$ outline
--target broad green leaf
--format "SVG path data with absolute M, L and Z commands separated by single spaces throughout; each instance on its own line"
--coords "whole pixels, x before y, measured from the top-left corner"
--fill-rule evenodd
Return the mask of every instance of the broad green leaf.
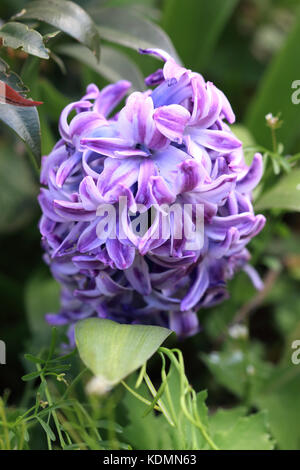
M 254 345 L 246 351 L 236 346 L 230 344 L 225 346 L 224 350 L 206 355 L 201 353 L 201 357 L 211 372 L 218 383 L 240 397 L 248 400 L 261 390 L 269 376 L 272 370 L 272 365 L 262 360 L 260 356 L 261 352 L 258 344 Z
M 92 19 L 87 12 L 74 2 L 63 0 L 36 0 L 29 3 L 15 18 L 20 19 L 36 19 L 47 23 L 61 30 L 85 45 L 94 52 L 99 59 L 100 47 L 100 38 L 96 27 Z
M 9 233 L 18 229 L 30 221 L 33 217 L 38 208 L 36 201 L 36 197 L 38 192 L 38 186 L 33 177 L 24 154 L 26 150 L 22 144 L 19 150 L 16 145 L 8 144 L 0 146 L 0 205 L 1 209 L 0 214 L 0 234 Z
M 179 60 L 175 49 L 171 41 L 165 32 L 158 26 L 144 17 L 137 15 L 131 8 L 104 8 L 100 9 L 91 10 L 92 16 L 99 26 L 99 31 L 101 36 L 108 41 L 137 50 L 139 48 L 158 48 L 163 49 L 169 53 L 175 58 Z
M 279 181 L 274 187 L 264 194 L 259 199 L 255 205 L 256 210 L 273 209 L 280 209 L 292 211 L 300 211 L 300 170 L 298 169 L 292 171 L 288 174 L 282 177 Z
M 142 76 L 137 66 L 123 53 L 109 46 L 103 46 L 101 49 L 101 55 L 100 62 L 98 62 L 90 51 L 83 46 L 75 44 L 61 46 L 58 50 L 58 52 L 73 58 L 83 63 L 94 70 L 108 80 L 114 82 L 122 79 L 126 79 L 132 83 L 133 90 L 143 90 L 145 86 Z
M 96 385 L 104 391 L 116 384 L 142 365 L 151 357 L 166 338 L 170 335 L 171 331 L 165 328 L 155 326 L 133 325 L 124 325 L 106 319 L 92 318 L 78 322 L 75 328 L 76 343 L 82 360 L 93 372 L 97 381 Z
M 25 52 L 29 54 L 37 56 L 43 59 L 48 59 L 49 57 L 48 49 L 44 47 L 43 38 L 40 33 L 19 22 L 7 22 L 0 30 L 0 37 L 3 41 L 3 45 L 15 49 L 21 48 Z
M 217 430 L 213 436 L 214 440 L 220 449 L 225 450 L 271 450 L 274 448 L 274 444 L 270 435 L 267 424 L 266 415 L 263 411 L 246 417 L 239 417 L 235 420 L 236 414 L 234 408 L 233 411 L 222 411 L 223 415 L 223 421 L 227 413 L 228 419 L 227 429 L 225 430 L 223 425 L 221 430 Z M 215 420 L 213 416 L 212 421 Z
M 296 90 L 292 88 L 293 82 L 299 78 L 300 58 L 299 52 L 300 30 L 300 9 L 295 24 L 295 25 L 279 53 L 272 60 L 262 80 L 257 93 L 254 97 L 246 116 L 246 124 L 254 136 L 258 144 L 270 147 L 271 143 L 271 135 L 270 130 L 265 124 L 265 117 L 269 112 L 276 116 L 279 112 L 283 121 L 282 127 L 276 131 L 278 137 L 278 141 L 283 143 L 287 150 L 291 149 L 292 145 L 299 134 L 299 105 L 292 103 L 292 95 Z
M 229 409 L 223 409 L 221 408 L 211 415 L 209 423 L 210 423 L 210 430 L 212 433 L 214 435 L 221 432 L 226 432 L 236 424 L 236 422 L 239 418 L 244 417 L 247 413 L 247 407 L 239 406 Z
M 299 398 L 300 382 L 300 370 L 299 365 L 294 365 L 290 362 L 287 366 L 278 366 L 270 378 L 267 385 L 259 397 L 255 397 L 254 406 L 267 410 L 268 414 L 268 419 L 271 431 L 280 449 L 289 450 L 300 450 L 300 429 L 299 425 L 300 419 L 300 402 Z
M 223 29 L 234 8 L 238 4 L 237 0 L 191 0 L 187 1 L 177 0 L 166 0 L 163 14 L 162 25 L 165 30 L 173 41 L 178 52 L 184 63 L 193 68 L 200 70 L 204 68 L 210 59 L 214 48 Z
M 38 113 L 36 107 L 31 107 L 27 108 L 0 103 L 0 119 L 7 125 L 14 130 L 19 137 L 28 145 L 38 163 L 39 163 L 41 151 L 40 128 Z M 6 83 L 20 93 L 23 93 L 27 91 L 19 76 L 13 72 L 11 72 L 7 64 L 0 58 L 0 80 Z

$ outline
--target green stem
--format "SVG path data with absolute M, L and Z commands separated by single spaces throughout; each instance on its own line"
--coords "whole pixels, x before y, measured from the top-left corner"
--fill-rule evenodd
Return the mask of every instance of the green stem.
M 42 382 L 45 383 L 45 392 L 47 400 L 50 406 L 53 406 L 53 401 L 49 390 L 48 385 L 43 373 L 39 364 L 37 364 L 37 369 L 41 372 L 40 376 Z M 56 414 L 55 410 L 52 410 L 51 412 L 58 434 L 61 446 L 64 448 L 66 444 L 62 435 L 60 428 L 60 424 Z

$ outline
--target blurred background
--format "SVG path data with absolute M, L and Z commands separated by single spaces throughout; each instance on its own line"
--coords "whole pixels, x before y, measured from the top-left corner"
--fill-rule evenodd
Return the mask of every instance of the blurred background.
M 285 167 L 285 161 L 297 162 L 300 145 L 300 105 L 292 104 L 293 82 L 300 79 L 300 6 L 298 0 L 138 0 L 82 1 L 76 2 L 88 11 L 99 26 L 101 41 L 101 63 L 96 62 L 92 54 L 62 32 L 48 41 L 51 54 L 49 61 L 30 56 L 23 51 L 1 46 L 0 55 L 21 78 L 30 91 L 29 97 L 45 102 L 38 110 L 40 118 L 42 154 L 47 155 L 58 138 L 57 123 L 62 107 L 82 96 L 88 83 L 94 82 L 100 87 L 121 77 L 132 80 L 134 90 L 143 87 L 143 77 L 162 66 L 156 59 L 140 56 L 135 49 L 150 44 L 177 52 L 185 66 L 201 73 L 225 92 L 236 114 L 235 132 L 243 140 L 247 157 L 250 162 L 256 148 L 261 150 L 269 165 L 263 184 L 263 196 L 257 199 L 257 211 L 267 215 L 268 222 L 263 232 L 251 243 L 252 261 L 266 282 L 264 292 L 257 294 L 245 274 L 241 273 L 229 284 L 230 299 L 218 307 L 198 312 L 203 332 L 179 344 L 184 354 L 189 379 L 196 389 L 209 389 L 208 402 L 212 408 L 246 402 L 268 409 L 272 429 L 283 448 L 300 448 L 300 366 L 291 365 L 292 340 L 300 338 L 300 246 L 299 242 L 300 220 L 300 196 L 295 189 L 300 174 L 295 165 L 290 172 Z M 39 183 L 26 145 L 1 121 L 0 134 L 0 306 L 0 338 L 7 343 L 7 366 L 0 366 L 0 393 L 9 388 L 11 404 L 19 402 L 24 392 L 24 384 L 20 378 L 26 370 L 23 358 L 23 353 L 36 350 L 49 340 L 49 329 L 42 316 L 49 311 L 56 311 L 58 290 L 43 263 L 38 224 L 40 213 L 36 199 L 39 189 Z M 21 0 L 0 0 L 0 21 L 4 23 L 28 4 Z M 277 148 L 264 118 L 270 112 L 283 122 L 276 132 Z M 271 387 L 252 402 L 252 394 L 266 378 Z M 229 325 L 237 320 L 242 320 L 246 333 L 242 339 Z M 39 29 L 45 36 L 54 29 L 43 24 Z M 239 359 L 236 354 L 237 349 L 245 354 Z

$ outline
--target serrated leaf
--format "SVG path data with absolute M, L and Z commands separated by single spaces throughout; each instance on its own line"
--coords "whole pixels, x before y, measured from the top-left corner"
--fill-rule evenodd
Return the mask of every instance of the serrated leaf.
M 92 19 L 85 10 L 75 3 L 70 1 L 62 0 L 36 0 L 29 3 L 15 18 L 22 19 L 36 19 L 47 23 L 57 28 L 79 41 L 93 51 L 98 59 L 100 52 L 100 38 L 96 27 Z
M 292 211 L 300 211 L 300 169 L 295 169 L 288 174 L 283 176 L 280 180 L 275 186 L 260 197 L 254 207 L 258 210 L 271 209 L 275 208 L 278 209 L 282 209 Z
M 246 352 L 239 348 L 229 345 L 223 351 L 213 352 L 210 354 L 201 354 L 201 357 L 211 372 L 218 383 L 223 386 L 236 395 L 242 398 L 252 398 L 263 386 L 272 372 L 272 365 L 262 360 L 260 356 L 261 352 L 259 346 L 253 344 L 251 349 Z
M 180 62 L 175 49 L 168 35 L 158 26 L 144 17 L 138 15 L 130 8 L 105 8 L 101 9 L 90 10 L 95 21 L 99 26 L 99 31 L 101 36 L 108 41 L 136 50 L 139 48 L 159 48 L 165 50 Z
M 232 426 L 232 420 L 231 411 L 223 411 L 224 415 L 229 414 L 228 426 L 227 430 L 217 431 L 214 435 L 214 440 L 221 450 L 271 450 L 274 448 L 274 444 L 269 433 L 266 421 L 266 415 L 263 411 L 246 417 L 238 417 Z
M 83 361 L 92 371 L 99 380 L 99 388 L 101 380 L 104 389 L 112 386 L 116 384 L 142 365 L 151 357 L 166 338 L 170 335 L 171 331 L 165 328 L 156 326 L 132 325 L 128 325 L 120 324 L 110 320 L 95 318 L 90 318 L 77 323 L 75 327 L 75 332 L 76 342 L 80 356 Z
M 114 82 L 123 79 L 125 79 L 131 82 L 133 90 L 143 90 L 145 86 L 142 76 L 137 66 L 123 53 L 109 46 L 103 46 L 101 49 L 101 55 L 100 62 L 98 62 L 90 51 L 86 48 L 80 45 L 74 44 L 68 44 L 70 45 L 65 45 L 58 48 L 58 52 L 73 58 L 83 63 L 94 70 L 108 80 Z
M 37 56 L 44 59 L 49 59 L 49 55 L 48 50 L 44 45 L 43 38 L 40 33 L 19 22 L 7 22 L 0 30 L 0 37 L 3 41 L 3 45 L 15 49 L 21 48 L 25 52 L 29 54 Z
M 260 395 L 255 398 L 254 406 L 267 410 L 268 414 L 268 419 L 271 431 L 280 449 L 287 450 L 300 450 L 300 430 L 299 426 L 300 418 L 300 403 L 299 399 L 300 381 L 300 370 L 299 365 L 294 365 L 290 362 L 291 358 L 289 356 L 289 362 L 285 365 L 277 366 L 270 378 L 266 386 Z
M 7 125 L 16 132 L 17 135 L 28 145 L 39 165 L 41 150 L 40 127 L 38 113 L 35 107 L 26 108 L 2 103 L 0 106 L 0 119 Z M 16 91 L 20 93 L 26 93 L 27 90 L 21 79 L 18 75 L 11 71 L 7 64 L 0 58 L 0 80 L 2 81 L 11 87 Z

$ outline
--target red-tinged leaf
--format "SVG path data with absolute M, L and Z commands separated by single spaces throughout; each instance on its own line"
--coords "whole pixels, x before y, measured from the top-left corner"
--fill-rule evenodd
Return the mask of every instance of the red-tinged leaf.
M 2 81 L 0 81 L 0 103 L 3 104 L 9 104 L 14 106 L 29 107 L 39 106 L 40 105 L 44 102 L 34 101 L 26 98 L 17 92 L 11 87 Z

